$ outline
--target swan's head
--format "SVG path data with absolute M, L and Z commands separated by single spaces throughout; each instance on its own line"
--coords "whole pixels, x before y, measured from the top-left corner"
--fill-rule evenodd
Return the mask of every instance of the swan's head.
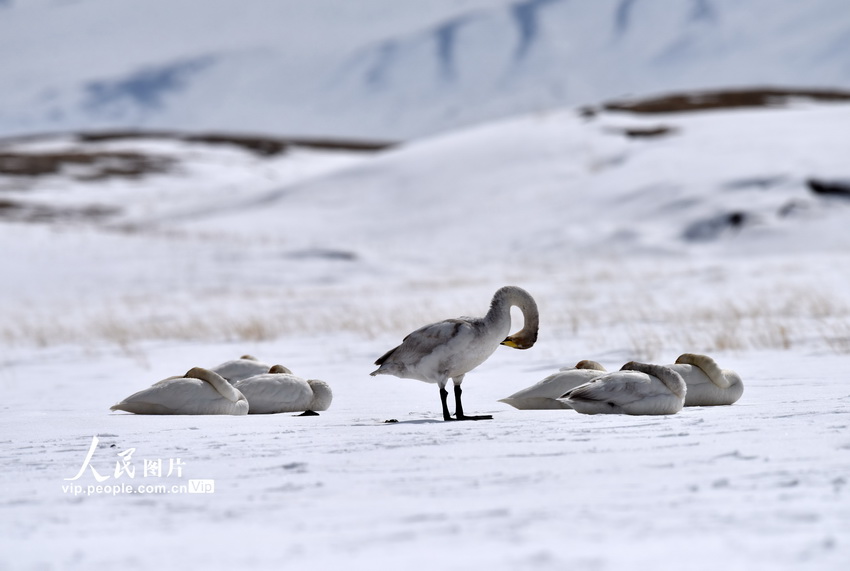
M 528 349 L 532 347 L 537 340 L 537 330 L 536 328 L 532 331 L 523 330 L 504 339 L 504 340 L 499 344 L 518 349 Z
M 270 367 L 268 372 L 272 374 L 292 374 L 292 371 L 286 367 L 282 365 L 277 364 Z
M 599 363 L 595 361 L 586 359 L 580 361 L 576 364 L 575 369 L 593 370 L 606 371 L 606 369 Z
M 203 380 L 207 380 L 211 376 L 211 372 L 207 369 L 200 367 L 192 367 L 184 376 L 184 378 L 191 378 Z
M 539 311 L 536 303 L 529 293 L 523 289 L 515 286 L 505 286 L 496 292 L 491 303 L 491 309 L 504 305 L 517 306 L 523 314 L 524 324 L 521 330 L 505 338 L 500 344 L 517 349 L 527 349 L 532 347 L 537 340 L 539 325 Z

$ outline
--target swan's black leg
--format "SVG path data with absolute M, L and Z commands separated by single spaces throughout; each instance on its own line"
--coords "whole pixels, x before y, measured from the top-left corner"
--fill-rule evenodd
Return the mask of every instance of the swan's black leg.
M 462 390 L 459 384 L 454 385 L 454 390 L 456 406 L 456 420 L 480 420 L 493 419 L 492 415 L 486 415 L 468 416 L 464 414 L 461 400 Z M 444 418 L 445 416 L 447 411 L 444 411 Z
M 440 395 L 444 420 L 445 421 L 450 421 L 455 419 L 451 417 L 448 409 L 447 402 L 448 393 L 444 387 L 440 387 Z

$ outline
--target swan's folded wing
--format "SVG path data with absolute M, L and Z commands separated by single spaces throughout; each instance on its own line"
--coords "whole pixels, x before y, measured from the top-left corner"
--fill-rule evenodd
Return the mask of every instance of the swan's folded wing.
M 201 379 L 188 379 L 179 377 L 174 379 L 164 379 L 147 388 L 132 394 L 120 402 L 112 406 L 110 410 L 122 410 L 139 414 L 180 414 L 186 406 L 192 404 L 192 393 L 202 393 L 201 385 L 207 385 Z
M 185 378 L 181 375 L 177 375 L 175 376 L 171 376 L 159 381 L 155 382 L 152 386 L 156 386 L 169 383 L 174 380 L 176 379 L 180 379 Z
M 539 410 L 562 409 L 568 409 L 572 408 L 566 401 L 550 397 L 532 397 L 519 398 L 509 397 L 498 400 L 520 410 Z
M 582 385 L 568 392 L 563 396 L 569 401 L 602 402 L 609 402 L 620 406 L 627 405 L 645 398 L 648 390 L 651 386 L 651 380 L 646 374 L 630 371 L 622 371 L 603 376 Z
M 469 319 L 451 319 L 424 326 L 412 332 L 405 337 L 401 345 L 391 350 L 377 360 L 374 364 L 381 365 L 395 363 L 412 366 L 425 357 L 442 348 L 454 350 L 455 345 L 459 349 L 472 338 L 473 326 Z
M 542 398 L 555 399 L 562 397 L 565 393 L 604 374 L 604 371 L 585 370 L 573 368 L 566 368 L 548 376 L 535 384 L 520 390 L 503 400 L 504 403 L 509 400 L 532 399 Z M 559 406 L 550 405 L 544 408 L 559 408 Z
M 198 414 L 207 409 L 213 403 L 219 402 L 223 397 L 212 387 L 207 383 L 199 379 L 187 378 L 177 378 L 160 381 L 148 388 L 133 394 L 113 406 L 110 410 L 122 410 L 139 414 Z
M 235 388 L 241 392 L 249 402 L 249 412 L 254 414 L 259 413 L 292 412 L 306 409 L 312 399 L 312 390 L 304 380 L 293 375 L 283 374 L 268 374 L 246 379 L 235 384 Z

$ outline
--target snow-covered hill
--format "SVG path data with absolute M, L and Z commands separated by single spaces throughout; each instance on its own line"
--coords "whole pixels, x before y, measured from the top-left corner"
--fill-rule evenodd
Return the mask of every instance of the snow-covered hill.
M 353 137 L 371 139 L 404 139 L 525 112 L 589 103 L 620 96 L 686 89 L 752 85 L 850 87 L 850 9 L 844 0 L 793 2 L 718 0 L 604 0 L 581 2 L 558 0 L 442 0 L 413 4 L 389 0 L 339 1 L 257 0 L 247 4 L 233 0 L 167 0 L 85 1 L 31 0 L 0 3 L 0 134 L 50 132 L 109 127 L 137 127 Z
M 438 306 L 414 309 L 382 295 L 385 288 L 456 286 L 473 300 L 502 282 L 537 281 L 558 294 L 550 300 L 550 326 L 568 329 L 602 309 L 613 294 L 585 277 L 617 267 L 624 273 L 687 271 L 691 263 L 718 265 L 748 273 L 754 259 L 773 260 L 782 276 L 778 307 L 800 296 L 832 300 L 839 319 L 848 300 L 842 271 L 821 273 L 821 264 L 831 265 L 850 249 L 850 199 L 841 193 L 825 193 L 817 184 L 846 184 L 850 136 L 844 126 L 849 104 L 796 101 L 786 106 L 644 115 L 620 111 L 581 112 L 570 109 L 515 118 L 378 151 L 300 148 L 270 155 L 242 146 L 172 138 L 108 136 L 31 138 L 0 148 L 0 170 L 57 169 L 40 175 L 11 174 L 3 178 L 0 232 L 11 242 L 1 285 L 10 337 L 39 337 L 20 323 L 67 321 L 67 327 L 40 333 L 52 343 L 72 337 L 79 328 L 98 328 L 103 307 L 121 308 L 128 338 L 142 339 L 163 334 L 150 324 L 151 299 L 159 309 L 152 313 L 182 315 L 167 330 L 186 334 L 185 323 L 202 315 L 217 316 L 189 338 L 216 338 L 237 322 L 247 331 L 267 313 L 289 317 L 264 324 L 262 336 L 286 334 L 297 327 L 319 334 L 332 329 L 340 306 L 351 314 L 350 327 L 378 332 L 403 331 L 436 310 L 451 311 L 456 297 L 434 299 Z M 670 319 L 694 307 L 726 307 L 735 316 L 761 303 L 763 292 L 715 287 L 707 299 L 700 287 L 666 301 L 667 289 L 650 289 L 647 313 L 635 322 Z M 768 346 L 802 342 L 814 334 L 803 326 L 784 341 L 769 341 Z M 373 306 L 388 308 L 387 321 L 360 320 Z M 739 329 L 745 345 L 759 345 L 751 323 Z M 706 348 L 716 347 L 715 324 L 698 336 Z M 833 323 L 828 332 L 815 334 L 824 342 L 842 334 Z M 780 269 L 788 259 L 803 266 L 793 272 Z M 187 298 L 194 299 L 190 314 L 181 312 Z M 646 289 L 642 278 L 634 280 L 634 292 Z M 631 283 L 610 281 L 614 291 Z M 577 308 L 572 296 L 585 298 Z M 85 307 L 94 314 L 76 315 Z

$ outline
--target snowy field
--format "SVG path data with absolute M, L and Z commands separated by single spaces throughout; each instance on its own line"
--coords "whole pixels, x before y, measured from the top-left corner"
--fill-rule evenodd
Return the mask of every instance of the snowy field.
M 117 153 L 136 153 L 168 163 L 164 170 L 135 177 L 104 175 L 102 161 L 62 168 L 56 175 L 0 177 L 3 278 L 0 282 L 0 409 L 0 569 L 184 568 L 449 569 L 846 569 L 850 563 L 850 243 L 848 198 L 814 193 L 806 181 L 848 179 L 850 105 L 800 102 L 785 107 L 646 116 L 607 112 L 588 119 L 571 109 L 510 119 L 373 153 L 303 149 L 265 158 L 240 148 L 167 140 L 115 140 L 83 144 L 68 136 L 2 144 L 0 155 L 89 153 L 114 166 Z M 745 394 L 733 407 L 694 407 L 666 417 L 586 416 L 570 411 L 518 411 L 496 401 L 586 357 L 615 369 L 630 359 L 669 363 L 685 351 L 706 353 L 744 378 Z M 452 316 L 483 314 L 495 289 L 512 282 L 535 296 L 541 309 L 540 341 L 527 352 L 502 347 L 464 381 L 467 412 L 494 414 L 491 422 L 443 423 L 436 386 L 390 377 L 369 377 L 373 361 L 418 325 Z M 109 413 L 109 405 L 161 378 L 231 359 L 246 352 L 332 385 L 335 402 L 322 416 L 158 417 Z M 654 130 L 666 128 L 661 136 L 627 136 L 628 129 Z
M 3 414 L 3 556 L 5 568 L 89 569 L 101 566 L 132 568 L 369 568 L 384 564 L 414 569 L 481 567 L 497 569 L 713 569 L 719 565 L 734 569 L 844 569 L 848 562 L 848 418 L 850 402 L 846 381 L 849 357 L 769 352 L 723 355 L 721 363 L 744 373 L 748 392 L 733 407 L 687 408 L 672 417 L 581 416 L 571 411 L 516 411 L 494 401 L 544 374 L 542 362 L 503 350 L 465 382 L 468 410 L 494 413 L 494 421 L 443 424 L 435 388 L 411 381 L 369 379 L 370 347 L 364 343 L 343 358 L 330 342 L 356 346 L 356 340 L 333 337 L 320 340 L 282 340 L 263 348 L 301 356 L 287 360 L 295 370 L 308 370 L 334 383 L 335 402 L 330 411 L 312 419 L 286 415 L 235 417 L 149 417 L 108 414 L 108 405 L 155 377 L 123 357 L 82 358 L 65 351 L 40 352 L 4 375 L 8 389 L 38 385 L 39 391 L 14 390 Z M 91 462 L 101 475 L 112 475 L 119 454 L 134 447 L 135 479 L 114 476 L 103 485 L 187 485 L 189 479 L 214 479 L 214 493 L 85 494 L 97 483 L 90 471 L 74 482 L 95 434 L 100 442 Z M 181 344 L 149 350 L 148 357 L 172 369 L 234 351 L 235 346 Z M 182 477 L 142 477 L 143 459 L 182 460 Z M 62 489 L 81 484 L 80 496 Z

